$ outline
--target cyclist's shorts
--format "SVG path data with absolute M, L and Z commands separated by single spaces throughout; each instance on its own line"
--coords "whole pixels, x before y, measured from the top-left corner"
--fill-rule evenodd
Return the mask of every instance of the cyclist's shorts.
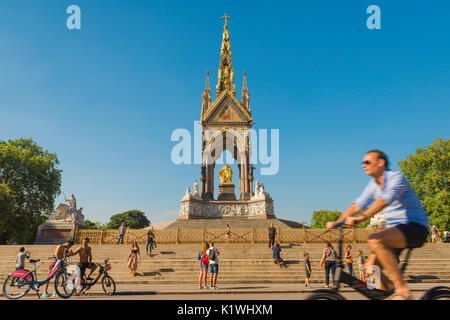
M 428 229 L 424 226 L 416 223 L 411 223 L 407 224 L 402 224 L 395 226 L 398 229 L 403 233 L 407 241 L 407 248 L 416 248 L 420 247 L 425 243 L 429 233 Z
M 429 233 L 428 229 L 424 226 L 413 222 L 412 223 L 395 225 L 395 227 L 401 231 L 405 237 L 407 242 L 406 248 L 419 248 L 425 243 Z M 397 256 L 397 260 L 399 260 L 399 257 L 404 248 L 388 248 Z M 369 238 L 370 240 L 370 235 Z

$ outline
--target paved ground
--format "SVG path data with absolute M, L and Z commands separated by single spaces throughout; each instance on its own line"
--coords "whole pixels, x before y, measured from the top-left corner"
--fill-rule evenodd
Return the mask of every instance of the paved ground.
M 212 291 L 210 290 L 198 289 L 196 285 L 150 285 L 146 284 L 134 285 L 121 284 L 117 286 L 117 295 L 113 296 L 105 296 L 102 290 L 101 286 L 97 285 L 90 290 L 87 295 L 79 297 L 75 296 L 69 299 L 83 300 L 87 299 L 92 300 L 199 300 L 302 300 L 314 290 L 323 288 L 322 285 L 316 284 L 311 288 L 306 288 L 301 284 L 272 284 L 226 285 L 220 286 L 218 281 L 219 290 Z M 446 286 L 450 286 L 450 284 L 422 283 L 413 283 L 408 285 L 413 292 L 416 299 L 420 298 L 428 289 L 441 285 Z M 366 298 L 348 288 L 343 288 L 339 292 L 348 299 L 357 299 L 362 300 Z M 21 299 L 38 299 L 34 291 L 28 293 L 28 295 Z M 42 299 L 61 300 L 60 298 L 42 298 Z M 3 296 L 0 299 L 5 300 Z

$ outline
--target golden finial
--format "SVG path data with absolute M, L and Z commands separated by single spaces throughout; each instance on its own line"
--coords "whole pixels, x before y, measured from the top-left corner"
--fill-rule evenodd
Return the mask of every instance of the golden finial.
M 227 16 L 226 12 L 224 17 L 221 18 L 225 20 L 225 26 L 227 26 L 227 19 L 231 19 L 229 18 L 231 17 Z

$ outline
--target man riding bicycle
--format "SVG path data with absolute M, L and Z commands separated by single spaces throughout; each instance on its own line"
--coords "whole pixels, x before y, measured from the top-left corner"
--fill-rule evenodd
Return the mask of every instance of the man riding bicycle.
M 401 275 L 398 265 L 400 252 L 405 248 L 414 248 L 422 246 L 425 242 L 429 232 L 428 227 L 428 218 L 412 187 L 402 173 L 390 171 L 388 167 L 388 160 L 386 154 L 378 150 L 371 150 L 364 155 L 362 165 L 367 175 L 374 178 L 368 184 L 363 192 L 336 222 L 328 222 L 326 226 L 330 229 L 338 222 L 345 221 L 345 225 L 355 226 L 370 218 L 382 210 L 386 221 L 386 228 L 369 236 L 368 243 L 373 252 L 367 262 L 366 266 L 377 265 L 387 270 L 395 287 L 395 292 L 392 299 L 401 300 L 412 299 L 411 293 Z M 392 284 L 382 273 L 381 280 L 383 289 L 390 288 Z M 363 214 L 356 217 L 352 216 L 367 208 Z

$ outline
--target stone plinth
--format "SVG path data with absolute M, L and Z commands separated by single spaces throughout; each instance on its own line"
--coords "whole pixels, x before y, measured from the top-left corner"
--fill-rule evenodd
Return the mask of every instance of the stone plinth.
M 76 228 L 87 228 L 84 221 L 84 216 L 82 213 L 82 208 L 76 210 L 76 203 L 71 201 L 76 201 L 73 194 L 71 199 L 70 197 L 71 206 L 66 205 L 68 204 L 59 203 L 54 212 L 50 216 L 45 223 L 39 226 L 36 237 L 35 244 L 60 244 L 74 239 Z
M 183 199 L 181 203 L 180 213 L 178 219 L 231 219 L 236 218 L 243 219 L 270 219 L 275 218 L 273 203 L 272 199 L 254 199 L 246 201 L 220 201 L 218 200 L 206 201 L 194 199 Z
M 60 244 L 65 242 L 69 240 L 73 240 L 74 238 L 76 228 L 76 224 L 72 222 L 61 222 L 52 221 L 42 224 L 44 225 L 39 226 L 36 238 L 35 244 Z
M 235 189 L 235 185 L 232 183 L 222 183 L 224 184 L 219 184 L 219 191 L 218 200 L 221 201 L 234 201 L 236 200 Z

